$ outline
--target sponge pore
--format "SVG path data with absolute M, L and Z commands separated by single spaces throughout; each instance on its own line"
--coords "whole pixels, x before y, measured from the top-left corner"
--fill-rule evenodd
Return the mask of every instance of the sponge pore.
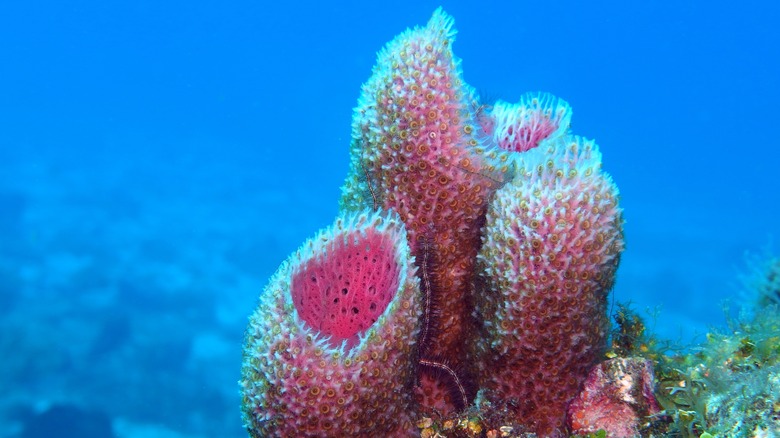
M 330 337 L 328 343 L 335 347 L 346 341 L 347 348 L 353 348 L 359 341 L 359 336 L 374 324 L 390 303 L 399 287 L 400 267 L 395 259 L 392 242 L 375 230 L 370 229 L 345 234 L 330 241 L 320 256 L 308 260 L 293 276 L 291 286 L 293 302 L 301 319 L 321 334 Z

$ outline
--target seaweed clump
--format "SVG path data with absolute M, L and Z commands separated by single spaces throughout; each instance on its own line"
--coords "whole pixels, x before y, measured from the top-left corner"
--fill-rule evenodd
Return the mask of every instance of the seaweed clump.
M 750 259 L 752 272 L 750 276 L 742 278 L 749 304 L 738 318 L 729 318 L 726 329 L 713 331 L 708 334 L 704 343 L 689 352 L 683 352 L 672 347 L 671 343 L 659 340 L 647 334 L 642 318 L 626 306 L 619 306 L 615 316 L 616 328 L 612 336 L 612 350 L 607 355 L 629 356 L 634 355 L 645 357 L 653 361 L 658 384 L 655 395 L 664 410 L 647 424 L 642 435 L 653 436 L 705 437 L 712 436 L 780 436 L 780 258 L 767 257 L 766 259 Z

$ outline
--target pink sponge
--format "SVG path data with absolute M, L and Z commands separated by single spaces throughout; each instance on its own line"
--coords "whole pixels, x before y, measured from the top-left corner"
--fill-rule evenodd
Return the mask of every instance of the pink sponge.
M 477 316 L 484 330 L 479 355 L 482 359 L 482 385 L 494 399 L 515 401 L 517 420 L 531 426 L 539 436 L 560 436 L 565 430 L 563 413 L 605 347 L 608 330 L 607 297 L 613 283 L 620 254 L 623 248 L 621 211 L 617 204 L 618 193 L 608 174 L 601 172 L 601 156 L 595 143 L 578 137 L 564 137 L 519 155 L 518 176 L 497 192 L 487 216 L 482 247 L 478 259 L 483 287 L 477 297 Z
M 421 307 L 421 295 L 404 227 L 397 215 L 358 213 L 338 218 L 336 223 L 308 241 L 279 268 L 261 296 L 258 308 L 250 319 L 243 358 L 241 386 L 242 406 L 245 425 L 251 436 L 315 437 L 330 436 L 411 436 L 416 430 L 411 419 Z
M 398 214 L 408 230 L 411 249 L 418 263 L 426 260 L 426 293 L 430 303 L 425 321 L 426 335 L 419 346 L 425 358 L 446 358 L 447 363 L 457 369 L 468 369 L 466 350 L 471 336 L 469 300 L 483 217 L 489 200 L 510 168 L 504 153 L 484 143 L 473 110 L 478 106 L 475 91 L 463 81 L 459 60 L 452 51 L 455 35 L 454 20 L 439 7 L 426 26 L 408 30 L 393 40 L 379 53 L 373 73 L 363 88 L 353 121 L 350 173 L 344 186 L 341 204 L 344 211 L 357 211 L 367 208 L 392 210 Z M 437 375 L 428 380 L 419 379 L 424 386 L 422 404 L 442 410 L 454 409 L 454 404 L 437 396 L 448 392 L 439 389 L 450 385 L 451 378 Z M 439 386 L 428 391 L 427 380 Z
M 331 336 L 329 343 L 334 347 L 346 340 L 348 349 L 357 344 L 359 335 L 376 322 L 393 298 L 399 282 L 399 271 L 392 246 L 387 244 L 386 237 L 375 229 L 369 229 L 363 234 L 358 234 L 346 240 L 340 239 L 332 243 L 327 255 L 306 260 L 294 275 L 291 284 L 292 299 L 301 319 L 322 335 Z
M 640 436 L 641 425 L 644 419 L 659 412 L 661 408 L 654 396 L 653 386 L 654 378 L 652 364 L 648 359 L 635 358 L 617 358 L 605 361 L 593 368 L 584 383 L 583 389 L 567 408 L 567 421 L 570 431 L 578 435 L 596 434 L 600 430 L 606 431 L 608 436 L 621 437 Z
M 538 146 L 542 141 L 559 137 L 568 131 L 571 117 L 571 108 L 566 102 L 546 93 L 530 93 L 523 96 L 518 103 L 512 104 L 498 100 L 489 111 L 480 112 L 478 120 L 485 133 L 492 136 L 493 142 L 506 151 L 525 152 Z

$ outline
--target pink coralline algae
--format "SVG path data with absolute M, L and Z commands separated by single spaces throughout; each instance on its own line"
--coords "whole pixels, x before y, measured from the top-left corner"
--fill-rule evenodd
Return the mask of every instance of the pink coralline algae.
M 642 419 L 658 413 L 662 410 L 653 393 L 654 377 L 650 360 L 638 358 L 616 358 L 604 362 L 592 369 L 584 385 L 582 392 L 572 402 L 568 408 L 568 422 L 573 433 L 584 435 L 602 430 L 609 436 L 618 438 L 639 436 Z
M 517 103 L 484 104 L 464 81 L 458 60 L 451 51 L 455 35 L 452 19 L 439 8 L 426 26 L 405 31 L 380 52 L 371 78 L 365 83 L 353 118 L 350 170 L 341 193 L 341 218 L 286 261 L 270 281 L 250 322 L 244 354 L 241 385 L 245 425 L 252 436 L 404 436 L 430 432 L 430 417 L 443 418 L 473 409 L 495 409 L 482 418 L 497 418 L 540 436 L 567 435 L 566 406 L 578 395 L 589 372 L 603 357 L 609 328 L 606 305 L 623 246 L 622 217 L 616 185 L 601 168 L 601 156 L 596 143 L 570 134 L 571 109 L 564 101 L 543 93 L 528 94 Z M 498 429 L 485 432 L 497 437 Z

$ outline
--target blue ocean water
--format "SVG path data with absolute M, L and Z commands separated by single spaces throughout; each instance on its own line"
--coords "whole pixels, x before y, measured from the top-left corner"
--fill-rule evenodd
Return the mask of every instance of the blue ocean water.
M 777 139 L 780 63 L 780 6 L 773 2 L 636 1 L 614 2 L 498 2 L 432 1 L 292 3 L 175 1 L 31 1 L 0 4 L 0 358 L 0 438 L 49 436 L 43 425 L 59 426 L 59 436 L 103 437 L 109 427 L 117 437 L 242 437 L 237 386 L 243 330 L 264 283 L 288 254 L 336 216 L 340 187 L 347 172 L 351 117 L 362 83 L 369 78 L 377 50 L 408 26 L 423 25 L 440 3 L 455 18 L 458 35 L 453 49 L 462 61 L 466 81 L 486 95 L 514 101 L 527 91 L 547 91 L 568 101 L 573 108 L 573 130 L 599 142 L 605 166 L 621 190 L 627 244 L 613 297 L 648 315 L 654 332 L 685 345 L 695 344 L 710 327 L 724 324 L 723 302 L 737 310 L 746 299 L 737 282 L 746 251 L 759 252 L 778 234 L 780 144 Z

